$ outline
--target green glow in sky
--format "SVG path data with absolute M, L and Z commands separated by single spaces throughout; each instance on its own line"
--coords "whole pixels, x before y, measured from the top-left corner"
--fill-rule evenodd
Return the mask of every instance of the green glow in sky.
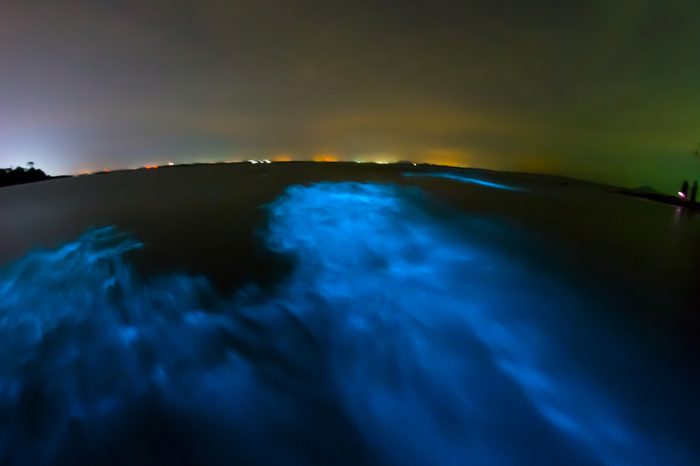
M 691 156 L 700 141 L 700 8 L 695 0 L 657 1 L 433 1 L 259 1 L 87 1 L 39 2 L 5 1 L 0 7 L 0 167 L 32 161 L 56 174 L 158 163 L 269 158 L 279 154 L 305 160 L 328 154 L 341 159 L 407 159 L 493 168 L 553 173 L 630 186 L 648 185 L 670 192 L 685 178 L 700 178 L 700 161 Z

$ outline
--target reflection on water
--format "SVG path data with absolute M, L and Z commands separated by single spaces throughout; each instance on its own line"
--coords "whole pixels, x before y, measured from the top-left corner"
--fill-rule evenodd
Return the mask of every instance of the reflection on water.
M 479 235 L 477 222 L 471 237 L 431 213 L 430 200 L 416 189 L 365 183 L 323 183 L 292 187 L 268 209 L 267 245 L 294 258 L 295 268 L 270 295 L 249 287 L 229 296 L 218 296 L 205 278 L 174 274 L 147 280 L 138 277 L 124 254 L 138 254 L 139 242 L 113 228 L 93 231 L 55 251 L 33 253 L 2 272 L 0 287 L 0 462 L 23 464 L 93 464 L 101 460 L 139 464 L 189 464 L 245 462 L 287 464 L 387 463 L 392 464 L 612 464 L 630 465 L 691 464 L 681 449 L 634 419 L 646 418 L 605 375 L 621 369 L 601 355 L 626 343 L 617 341 L 600 326 L 580 318 L 580 302 L 559 284 L 500 254 Z M 620 377 L 632 377 L 631 384 L 643 382 L 645 375 L 620 371 Z

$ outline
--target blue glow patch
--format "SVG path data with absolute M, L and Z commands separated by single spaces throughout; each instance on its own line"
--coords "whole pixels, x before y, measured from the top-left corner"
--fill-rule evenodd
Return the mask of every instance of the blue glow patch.
M 252 463 L 267 464 L 458 464 L 495 465 L 524 464 L 629 465 L 690 464 L 678 450 L 627 421 L 631 406 L 607 387 L 594 368 L 602 363 L 591 348 L 581 355 L 573 349 L 588 338 L 575 319 L 576 307 L 568 295 L 474 236 L 431 216 L 427 198 L 417 190 L 386 185 L 354 183 L 323 183 L 292 187 L 269 208 L 268 247 L 295 258 L 296 267 L 272 296 L 246 290 L 232 297 L 218 297 L 205 279 L 175 274 L 148 281 L 140 280 L 123 256 L 142 245 L 113 228 L 94 231 L 56 251 L 31 254 L 0 274 L 0 464 L 93 464 L 114 456 L 132 464 L 149 457 L 162 464 Z M 561 319 L 564 308 L 571 318 Z
M 481 186 L 502 190 L 517 191 L 523 191 L 523 189 L 521 188 L 483 180 L 476 178 L 463 176 L 452 173 L 417 173 L 407 172 L 402 175 L 409 177 L 429 177 L 449 179 L 464 183 L 475 184 Z

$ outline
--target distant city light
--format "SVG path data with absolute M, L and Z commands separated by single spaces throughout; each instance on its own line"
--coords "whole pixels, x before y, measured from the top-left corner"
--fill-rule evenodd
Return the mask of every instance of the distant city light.
M 338 157 L 334 155 L 328 154 L 319 154 L 315 156 L 314 155 L 313 160 L 316 162 L 335 162 L 339 161 Z

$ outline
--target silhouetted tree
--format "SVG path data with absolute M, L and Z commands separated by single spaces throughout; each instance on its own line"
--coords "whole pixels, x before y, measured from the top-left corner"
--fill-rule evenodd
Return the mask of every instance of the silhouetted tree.
M 46 180 L 50 178 L 42 170 L 34 168 L 34 162 L 29 162 L 30 168 L 26 169 L 18 166 L 17 167 L 5 168 L 0 169 L 0 187 L 33 182 Z

